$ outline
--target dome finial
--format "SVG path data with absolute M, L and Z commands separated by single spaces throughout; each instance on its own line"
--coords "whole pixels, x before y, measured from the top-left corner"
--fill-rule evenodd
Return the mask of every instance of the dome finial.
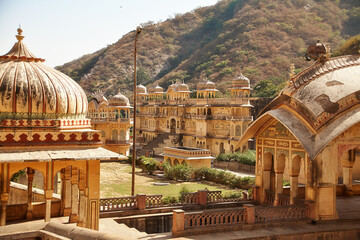
M 23 29 L 22 31 L 21 26 L 20 24 L 18 30 L 17 28 L 18 35 L 16 35 L 16 37 L 18 41 L 22 41 L 24 37 L 25 36 L 22 36 Z

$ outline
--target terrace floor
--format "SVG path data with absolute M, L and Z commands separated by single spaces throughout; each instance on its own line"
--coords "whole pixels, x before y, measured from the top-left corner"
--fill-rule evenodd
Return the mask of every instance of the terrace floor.
M 337 209 L 338 213 L 339 219 L 343 220 L 360 219 L 360 196 L 354 196 L 350 197 L 342 196 L 338 196 L 336 200 Z

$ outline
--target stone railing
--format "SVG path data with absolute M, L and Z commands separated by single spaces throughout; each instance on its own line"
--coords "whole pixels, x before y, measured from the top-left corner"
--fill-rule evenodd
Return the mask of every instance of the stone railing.
M 210 156 L 211 152 L 210 150 L 193 148 L 189 147 L 178 148 L 174 147 L 165 147 L 164 150 L 164 154 L 178 155 L 181 156 L 187 157 L 191 157 L 198 156 L 196 157 L 205 156 Z
M 182 210 L 173 210 L 173 222 L 172 237 L 178 237 L 193 234 L 200 234 L 223 231 L 236 230 L 255 227 L 255 224 L 260 224 L 259 226 L 264 226 L 261 224 L 267 223 L 273 224 L 275 221 L 279 224 L 285 224 L 283 222 L 305 220 L 308 218 L 308 209 L 307 205 L 295 206 L 297 205 L 272 207 L 256 206 L 249 204 L 244 204 L 243 207 L 230 210 L 207 210 L 207 211 L 187 213 Z
M 100 199 L 100 212 L 105 212 L 118 211 L 126 209 L 136 209 L 137 207 L 137 196 L 131 196 L 129 197 L 110 198 L 106 198 Z
M 244 208 L 240 208 L 240 209 L 224 211 L 224 210 L 211 211 L 207 211 L 194 213 L 185 213 L 185 220 L 184 218 L 185 223 L 184 230 L 188 229 L 205 227 L 209 227 L 221 225 L 226 225 L 237 224 L 246 222 L 246 212 Z
M 288 195 L 282 194 L 277 194 L 278 204 L 277 202 L 278 206 L 286 206 L 290 205 L 290 197 Z
M 182 204 L 199 204 L 199 193 L 197 192 L 193 192 L 195 193 L 186 193 L 182 194 L 181 201 Z
M 162 199 L 162 195 L 146 195 L 146 208 L 153 208 L 162 207 L 163 205 Z
M 265 207 L 256 207 L 255 210 L 255 222 L 265 222 L 281 220 L 297 220 L 306 219 L 308 216 L 308 209 L 306 205 L 291 205 L 287 206 Z
M 183 206 L 196 205 L 205 206 L 211 203 L 215 204 L 221 202 L 237 202 L 244 201 L 248 200 L 246 193 L 243 198 L 239 198 L 223 199 L 221 195 L 221 191 L 215 191 L 199 190 L 198 192 L 188 193 L 182 194 L 181 201 L 178 203 L 174 203 L 164 204 L 162 195 L 149 195 L 139 194 L 135 196 L 124 197 L 114 198 L 106 198 L 100 199 L 100 212 L 109 212 L 138 209 L 138 210 L 163 207 L 170 206 Z
M 209 210 L 198 212 L 186 213 L 182 210 L 173 210 L 173 221 L 172 236 L 177 237 L 184 236 L 190 234 L 195 234 L 208 233 L 222 231 L 232 229 L 238 229 L 242 226 L 246 224 L 255 224 L 255 206 L 251 204 L 244 204 L 242 208 L 238 208 L 230 210 Z
M 275 200 L 275 193 L 269 190 L 265 190 L 265 202 L 268 204 L 273 205 Z
M 222 202 L 223 200 L 221 193 L 221 191 L 208 191 L 207 194 L 207 201 L 208 203 L 217 202 Z

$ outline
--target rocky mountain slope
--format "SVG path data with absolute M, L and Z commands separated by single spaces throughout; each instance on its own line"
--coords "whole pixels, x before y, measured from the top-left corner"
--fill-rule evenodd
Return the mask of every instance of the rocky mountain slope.
M 303 55 L 308 45 L 318 40 L 330 45 L 331 49 L 336 49 L 349 37 L 360 33 L 358 25 L 360 21 L 360 1 L 355 0 L 222 0 L 213 6 L 199 8 L 191 12 L 157 23 L 150 22 L 142 24 L 143 30 L 139 37 L 138 44 L 138 81 L 144 85 L 158 83 L 165 88 L 173 81 L 178 80 L 185 81 L 193 90 L 198 81 L 206 77 L 216 83 L 219 89 L 225 93 L 232 79 L 241 72 L 251 80 L 252 86 L 258 84 L 253 94 L 261 96 L 271 96 L 279 89 L 288 77 L 290 64 L 295 63 L 296 72 L 312 63 L 304 61 Z M 117 42 L 92 54 L 87 55 L 56 68 L 67 74 L 80 83 L 89 95 L 97 89 L 101 89 L 107 96 L 115 94 L 119 89 L 129 95 L 132 90 L 133 66 L 133 50 L 135 30 L 125 35 Z

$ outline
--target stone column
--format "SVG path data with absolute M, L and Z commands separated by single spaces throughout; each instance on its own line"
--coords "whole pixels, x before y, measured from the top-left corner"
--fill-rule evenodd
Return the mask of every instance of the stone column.
M 198 190 L 199 205 L 202 206 L 206 206 L 207 204 L 207 190 Z
M 293 157 L 290 162 L 290 185 L 290 204 L 294 204 L 294 200 L 298 195 L 298 178 L 300 171 L 301 157 L 298 155 L 297 155 Z
M 63 209 L 62 214 L 64 216 L 70 216 L 71 212 L 71 168 L 70 166 L 62 170 L 63 177 L 62 182 L 63 185 L 62 190 L 62 199 Z
M 60 215 L 62 216 L 64 215 L 65 201 L 65 169 L 63 169 L 60 171 L 61 187 L 61 200 Z
M 274 206 L 278 206 L 279 204 L 279 197 L 278 195 L 283 193 L 283 174 L 285 167 L 285 161 L 286 156 L 282 153 L 278 155 L 276 160 L 274 164 L 275 176 L 275 195 Z
M 33 213 L 32 198 L 33 194 L 32 193 L 33 180 L 35 171 L 31 168 L 27 168 L 28 184 L 28 195 L 27 208 L 26 219 L 32 219 L 33 217 Z
M 352 181 L 353 181 L 352 177 L 352 173 L 353 167 L 355 160 L 355 150 L 351 150 L 349 151 L 343 155 L 341 160 L 343 173 L 343 184 L 345 185 L 346 189 L 346 194 L 348 195 L 352 195 Z
M 279 204 L 279 199 L 278 194 L 282 194 L 283 192 L 283 172 L 279 172 L 278 174 L 276 171 L 275 180 L 275 197 L 274 206 L 278 206 Z
M 294 204 L 294 197 L 295 199 L 298 195 L 298 175 L 296 176 L 290 176 L 290 204 Z
M 46 189 L 48 190 L 44 190 L 45 194 L 45 222 L 50 222 L 51 216 L 51 203 L 53 192 L 53 190 L 51 189 Z
M 79 192 L 78 182 L 79 184 L 78 177 L 78 169 L 76 168 L 72 168 L 71 173 L 71 212 L 69 220 L 70 223 L 76 223 L 78 220 L 78 214 L 79 210 L 78 206 Z
M 262 196 L 261 203 L 267 202 L 266 201 L 266 190 L 270 190 L 270 170 L 263 170 L 262 177 L 262 185 L 263 189 L 262 190 Z
M 146 195 L 144 194 L 137 194 L 137 209 L 142 210 L 146 209 Z
M 6 211 L 8 199 L 8 195 L 10 194 L 7 193 L 3 193 L 0 195 L 1 207 L 1 211 L 0 222 L 0 226 L 5 226 L 6 224 Z
M 77 226 L 84 227 L 85 227 L 87 205 L 87 197 L 85 193 L 87 191 L 84 189 L 79 191 L 79 213 L 78 217 Z
M 87 193 L 88 189 L 86 187 L 86 177 L 84 173 L 80 172 L 79 175 L 79 208 L 78 206 L 79 213 L 78 217 L 77 226 L 84 227 L 86 226 L 85 220 L 86 222 L 87 204 Z
M 345 185 L 347 193 L 348 192 L 352 192 L 352 169 L 353 169 L 352 167 L 344 166 L 343 167 L 343 184 Z
M 180 236 L 182 230 L 183 231 L 184 231 L 185 225 L 185 211 L 181 210 L 173 210 L 173 221 L 172 236 L 177 237 L 175 236 Z
M 270 152 L 266 152 L 263 156 L 263 160 L 262 177 L 262 192 L 261 190 L 262 196 L 260 200 L 260 203 L 262 203 L 266 202 L 266 190 L 270 190 L 271 174 L 270 172 L 272 167 L 272 162 L 273 154 Z
M 246 215 L 246 223 L 249 224 L 254 224 L 255 222 L 255 206 L 251 204 L 244 204 L 243 206 L 247 214 Z

